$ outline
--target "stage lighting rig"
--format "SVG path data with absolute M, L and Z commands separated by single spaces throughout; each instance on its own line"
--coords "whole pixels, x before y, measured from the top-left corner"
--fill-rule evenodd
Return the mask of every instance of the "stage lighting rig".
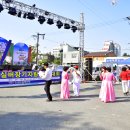
M 38 18 L 38 22 L 41 24 L 43 24 L 45 21 L 46 20 L 44 16 L 39 16 Z
M 17 17 L 18 16 L 20 17 L 19 11 L 20 13 L 20 10 L 22 15 L 23 13 L 23 18 L 27 18 L 32 20 L 36 18 L 37 18 L 39 23 L 42 24 L 44 21 L 44 19 L 40 20 L 40 16 L 44 16 L 47 21 L 47 24 L 51 25 L 55 23 L 56 23 L 56 26 L 60 29 L 63 25 L 64 27 L 64 29 L 70 29 L 74 32 L 79 31 L 79 35 L 80 40 L 79 44 L 79 48 L 82 48 L 78 51 L 80 51 L 80 62 L 79 64 L 81 72 L 81 78 L 83 75 L 83 71 L 82 73 L 83 68 L 83 64 L 84 48 L 84 32 L 85 28 L 84 19 L 83 13 L 81 13 L 81 19 L 80 17 L 81 22 L 76 21 L 72 19 L 67 18 L 53 13 L 49 12 L 45 10 L 34 7 L 37 5 L 28 5 L 21 2 L 19 2 L 15 0 L 0 0 L 2 1 L 0 7 L 0 11 L 2 11 L 4 9 L 9 10 L 9 13 L 12 15 L 16 15 L 18 13 Z M 127 17 L 127 20 L 129 20 L 129 17 Z M 57 22 L 60 20 L 62 22 Z
M 16 8 L 12 7 L 9 7 L 9 9 L 8 13 L 11 15 L 16 15 L 17 13 Z
M 22 13 L 20 10 L 17 15 L 19 17 L 21 17 Z
M 63 23 L 59 20 L 58 20 L 56 25 L 58 28 L 59 30 L 63 25 Z
M 64 29 L 70 29 L 70 25 L 67 23 L 64 24 Z
M 45 11 L 45 15 L 49 15 L 49 12 L 47 11 Z
M 4 10 L 3 6 L 2 5 L 1 3 L 0 5 L 0 12 Z
M 5 0 L 6 3 L 12 3 L 14 1 L 12 0 Z
M 71 23 L 74 24 L 76 22 L 73 20 L 71 20 Z
M 36 4 L 34 4 L 31 6 L 35 8 L 36 6 Z
M 71 29 L 74 33 L 75 32 L 77 31 L 77 27 L 76 26 L 72 26 Z
M 35 19 L 35 14 L 30 12 L 27 13 L 27 18 L 31 20 Z
M 50 12 L 49 11 L 37 8 L 36 9 L 36 4 L 30 5 L 25 4 L 21 2 L 19 2 L 15 0 L 1 0 L 2 2 L 1 7 L 0 5 L 0 10 L 1 12 L 4 8 L 5 9 L 9 10 L 9 11 L 9 13 L 13 15 L 16 15 L 17 12 L 17 14 L 18 17 L 21 17 L 23 13 L 23 18 L 27 18 L 31 20 L 35 19 L 36 17 L 38 20 L 38 22 L 42 24 L 44 22 L 44 18 L 40 18 L 39 16 L 44 16 L 45 18 L 46 21 L 47 19 L 47 24 L 51 25 L 55 23 L 56 23 L 56 26 L 60 29 L 62 27 L 62 23 L 63 23 L 64 29 L 69 29 L 73 26 L 76 26 L 78 29 L 77 30 L 81 31 L 85 29 L 85 27 L 83 23 L 82 22 L 78 22 L 72 19 L 67 18 Z M 60 20 L 62 22 L 56 22 Z M 15 8 L 15 9 L 12 8 L 16 7 Z M 11 11 L 10 10 L 12 10 L 14 11 Z M 2 7 L 3 5 L 3 9 Z M 16 12 L 15 11 L 16 9 Z
M 54 24 L 54 23 L 53 19 L 49 18 L 48 17 L 47 23 L 50 25 Z
M 24 13 L 23 18 L 26 19 L 27 15 L 27 13 Z

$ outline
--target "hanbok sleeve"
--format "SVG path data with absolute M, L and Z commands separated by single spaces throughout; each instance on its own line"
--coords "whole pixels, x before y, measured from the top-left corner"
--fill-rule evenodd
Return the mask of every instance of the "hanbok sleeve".
M 44 78 L 45 73 L 43 71 L 39 71 L 39 73 L 38 73 L 40 78 Z
M 67 72 L 64 77 L 64 78 L 68 80 L 69 78 L 69 76 Z
M 122 71 L 119 76 L 122 80 Z
M 100 80 L 103 80 L 103 73 L 101 73 L 100 76 Z
M 115 83 L 116 81 L 116 79 L 113 73 L 112 75 L 112 79 Z

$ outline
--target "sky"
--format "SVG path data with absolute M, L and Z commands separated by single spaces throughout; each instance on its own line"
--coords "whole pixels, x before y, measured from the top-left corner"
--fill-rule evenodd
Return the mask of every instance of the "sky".
M 111 40 L 115 43 L 121 44 L 122 54 L 126 52 L 126 53 L 130 54 L 130 43 L 130 29 L 130 21 L 126 17 L 130 16 L 130 10 L 129 6 L 130 4 L 130 0 L 117 0 L 117 3 L 114 5 L 112 5 L 112 0 L 17 0 L 20 2 L 30 5 L 36 4 L 36 7 L 67 18 L 75 20 L 80 22 L 80 14 L 83 13 L 84 15 L 85 30 L 84 33 L 84 47 L 86 51 L 100 51 L 103 47 L 105 41 L 107 41 Z M 80 40 L 78 31 L 74 33 L 69 29 L 69 30 L 63 29 L 65 28 L 59 29 L 58 29 L 56 25 L 50 25 L 45 22 L 45 23 L 41 25 L 37 20 L 38 19 L 33 20 L 25 19 L 10 15 L 7 10 L 5 10 L 0 13 L 0 37 L 2 37 L 8 40 L 12 40 L 13 43 L 19 43 L 17 42 L 25 43 L 28 45 L 36 45 L 36 39 L 32 37 L 38 33 L 45 34 L 44 39 L 40 37 L 39 45 L 40 43 L 39 50 L 43 53 L 50 52 L 54 48 L 58 47 L 59 45 L 63 43 L 67 43 L 73 46 L 79 46 L 79 40 Z

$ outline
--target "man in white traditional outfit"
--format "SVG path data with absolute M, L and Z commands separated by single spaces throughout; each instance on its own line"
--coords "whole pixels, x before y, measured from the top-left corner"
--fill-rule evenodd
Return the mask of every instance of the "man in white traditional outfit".
M 74 66 L 75 69 L 74 70 L 72 73 L 73 77 L 73 86 L 74 96 L 79 96 L 80 90 L 81 76 L 79 69 L 78 71 L 78 66 Z

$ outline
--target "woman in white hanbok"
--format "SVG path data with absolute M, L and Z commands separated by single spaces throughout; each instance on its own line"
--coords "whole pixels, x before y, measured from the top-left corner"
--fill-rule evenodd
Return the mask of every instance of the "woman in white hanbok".
M 81 77 L 79 69 L 78 71 L 78 66 L 74 66 L 75 70 L 72 72 L 73 78 L 73 82 L 72 80 L 73 84 L 73 88 L 74 96 L 79 96 L 80 94 L 80 89 Z

